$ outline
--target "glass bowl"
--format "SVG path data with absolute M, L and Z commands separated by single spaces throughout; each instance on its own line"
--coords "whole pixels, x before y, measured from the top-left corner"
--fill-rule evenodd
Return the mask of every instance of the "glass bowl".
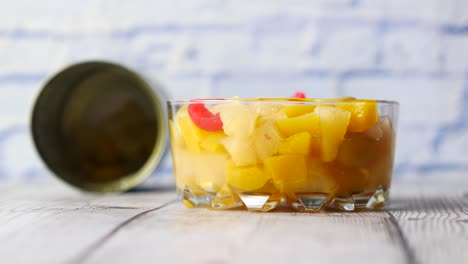
M 232 99 L 205 99 L 168 101 L 172 157 L 178 195 L 188 207 L 207 207 L 215 209 L 229 209 L 243 207 L 250 211 L 269 211 L 280 206 L 288 206 L 296 211 L 314 212 L 326 209 L 349 211 L 378 209 L 383 207 L 388 200 L 388 194 L 391 182 L 399 104 L 391 101 L 361 100 L 350 98 L 339 99 L 236 98 Z

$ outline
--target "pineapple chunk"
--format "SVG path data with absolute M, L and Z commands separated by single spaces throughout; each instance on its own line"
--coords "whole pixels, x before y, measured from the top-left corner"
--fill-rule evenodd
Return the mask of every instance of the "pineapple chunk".
M 228 137 L 221 140 L 222 143 L 227 151 L 230 155 L 232 160 L 236 166 L 246 166 L 255 165 L 257 162 L 257 156 L 254 147 L 254 145 L 251 138 L 240 138 Z
M 212 107 L 211 110 L 214 113 L 220 113 L 220 116 L 223 123 L 223 130 L 226 135 L 235 137 L 240 138 L 246 138 L 251 136 L 254 130 L 257 117 L 257 113 L 248 105 L 242 104 L 221 104 Z
M 326 162 L 333 161 L 336 157 L 340 145 L 343 139 L 347 129 L 351 115 L 349 111 L 343 110 L 338 108 L 326 106 L 316 106 L 314 111 L 315 112 L 296 117 L 277 120 L 276 124 L 279 130 L 286 136 L 290 136 L 302 132 L 308 132 L 311 136 L 311 153 L 313 154 L 320 153 L 322 160 Z
M 187 107 L 185 106 L 179 109 L 175 117 L 176 125 L 180 132 L 189 151 L 193 153 L 200 153 L 200 148 L 199 143 L 205 136 L 207 132 L 201 129 L 194 124 L 191 119 L 188 113 Z
M 288 194 L 297 192 L 307 184 L 307 171 L 306 160 L 305 156 L 301 155 L 287 154 L 289 155 L 284 155 L 276 156 L 266 159 L 264 165 L 266 173 L 273 179 L 273 183 L 278 190 L 282 193 L 288 193 Z
M 296 117 L 313 112 L 315 108 L 315 105 L 291 105 L 293 106 L 289 106 L 281 110 L 286 114 L 286 116 L 290 118 L 292 117 Z
M 297 117 L 280 119 L 275 122 L 280 132 L 284 135 L 288 137 L 301 132 L 308 132 L 312 135 L 316 135 L 320 134 L 320 122 L 319 115 L 315 112 L 307 114 Z
M 255 113 L 259 116 L 268 116 L 273 115 L 277 113 L 282 109 L 284 108 L 284 106 L 280 104 L 271 104 L 265 103 L 261 102 L 263 103 L 249 105 Z
M 273 123 L 274 122 L 268 122 L 263 125 L 255 130 L 253 138 L 253 144 L 254 142 L 256 152 L 260 160 L 264 161 L 263 160 L 277 153 L 281 145 L 282 139 Z
M 224 146 L 222 145 L 221 140 L 227 137 L 226 136 L 223 132 L 208 132 L 205 137 L 201 139 L 200 146 L 203 150 L 205 150 L 209 152 L 225 152 Z
M 286 119 L 287 117 L 285 113 L 281 111 L 270 115 L 260 116 L 258 118 L 256 122 L 256 126 L 257 128 L 263 125 L 268 122 L 276 122 L 277 120 Z
M 281 144 L 278 150 L 279 154 L 297 154 L 308 155 L 310 151 L 311 139 L 311 135 L 307 132 L 300 132 L 289 137 Z
M 177 188 L 183 190 L 187 184 L 189 187 L 195 183 L 195 178 L 192 169 L 190 168 L 191 164 L 191 154 L 185 149 L 176 146 L 172 146 L 171 151 L 174 171 L 176 183 Z
M 271 176 L 265 174 L 263 170 L 256 166 L 248 167 L 236 167 L 233 162 L 227 165 L 227 177 L 226 181 L 231 187 L 239 189 L 245 191 L 254 191 L 259 189 L 263 187 L 271 178 Z
M 321 157 L 324 162 L 330 162 L 334 160 L 337 156 L 340 145 L 344 138 L 348 125 L 350 121 L 351 114 L 349 111 L 343 110 L 339 108 L 323 106 L 319 106 L 315 109 L 315 113 L 319 116 L 320 121 L 321 139 Z
M 351 102 L 338 105 L 337 107 L 351 112 L 351 117 L 350 122 L 348 127 L 348 131 L 353 132 L 362 132 L 374 126 L 378 121 L 378 109 L 376 101 L 366 101 L 364 102 Z
M 222 145 L 220 141 L 227 136 L 222 132 L 213 132 L 204 130 L 195 125 L 191 119 L 188 113 L 186 106 L 180 108 L 176 115 L 175 119 L 177 125 L 171 125 L 171 132 L 173 136 L 173 140 L 180 140 L 179 138 L 183 139 L 182 142 L 186 145 L 188 150 L 193 153 L 196 154 L 201 152 L 201 150 L 206 150 L 210 152 L 223 152 L 224 150 Z
M 226 172 L 227 154 L 204 153 L 196 155 L 191 154 L 191 164 L 183 164 L 183 166 L 186 166 L 193 170 L 193 171 L 197 185 L 203 189 L 208 192 L 213 193 L 217 192 L 224 184 L 226 179 Z

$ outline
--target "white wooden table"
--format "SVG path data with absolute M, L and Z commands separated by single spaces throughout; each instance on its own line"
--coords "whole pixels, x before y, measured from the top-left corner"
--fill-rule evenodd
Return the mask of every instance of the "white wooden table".
M 313 214 L 288 212 L 251 213 L 243 211 L 213 211 L 205 209 L 187 209 L 179 202 L 172 190 L 114 195 L 92 195 L 80 193 L 58 183 L 37 185 L 13 183 L 0 183 L 0 263 L 464 263 L 468 263 L 468 180 L 462 183 L 412 184 L 395 183 L 391 193 L 392 204 L 384 210 L 377 212 L 345 213 L 334 212 Z

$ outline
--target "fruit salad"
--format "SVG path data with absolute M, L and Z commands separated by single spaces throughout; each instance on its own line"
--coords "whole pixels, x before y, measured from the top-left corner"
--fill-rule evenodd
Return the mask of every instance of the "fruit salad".
M 185 205 L 189 207 L 207 207 L 215 209 L 245 208 L 251 211 L 269 211 L 281 206 L 299 211 L 312 212 L 328 209 L 348 211 L 378 209 L 386 204 L 392 173 L 395 139 L 395 125 L 399 103 L 394 102 L 354 99 L 322 100 L 306 98 L 300 94 L 293 98 L 275 99 L 213 99 L 182 101 L 173 101 L 169 103 L 171 146 L 177 190 Z

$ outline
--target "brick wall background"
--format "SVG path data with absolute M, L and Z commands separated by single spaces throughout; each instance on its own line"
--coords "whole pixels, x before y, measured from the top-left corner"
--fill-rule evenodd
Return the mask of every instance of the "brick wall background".
M 163 84 L 175 98 L 222 96 L 289 96 L 294 90 L 302 90 L 315 97 L 351 96 L 397 100 L 401 102 L 401 109 L 395 177 L 446 177 L 468 173 L 468 0 L 252 0 L 225 0 L 163 1 L 135 0 L 131 1 L 91 0 L 69 1 L 51 0 L 33 1 L 2 1 L 0 12 L 0 179 L 39 179 L 48 174 L 35 153 L 28 132 L 28 120 L 34 96 L 47 77 L 68 64 L 89 59 L 109 60 L 124 64 Z M 166 160 L 163 171 L 170 172 L 170 160 Z

